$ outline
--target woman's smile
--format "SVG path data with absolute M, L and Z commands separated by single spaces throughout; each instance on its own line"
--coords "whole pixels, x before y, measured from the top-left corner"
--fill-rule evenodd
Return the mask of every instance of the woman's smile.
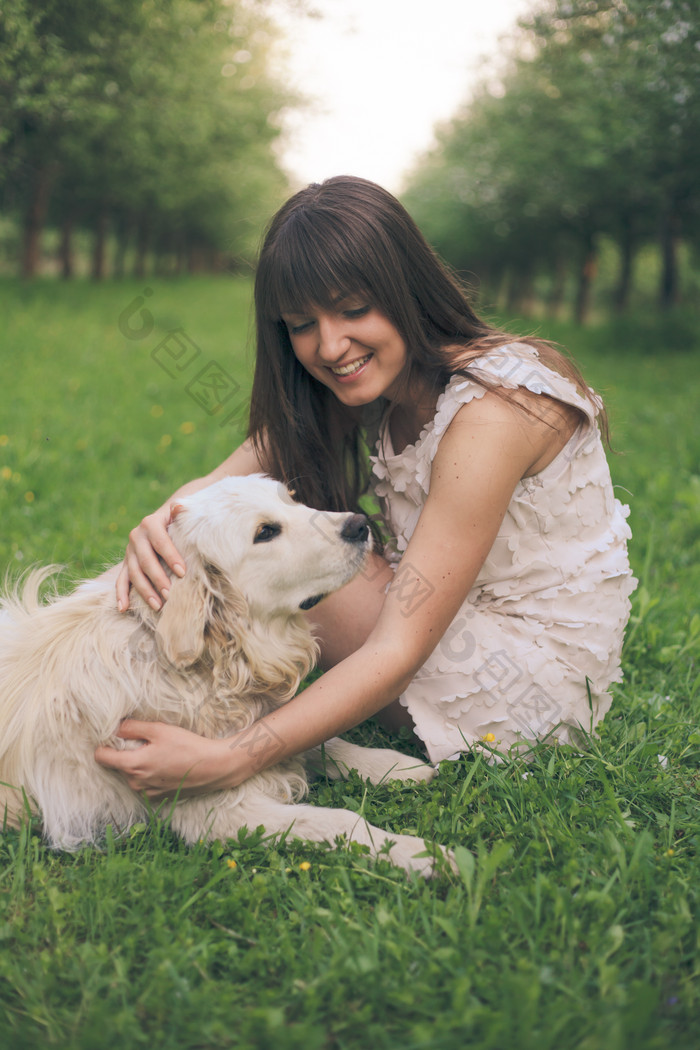
M 311 306 L 305 310 L 284 312 L 283 317 L 294 354 L 306 370 L 316 379 L 332 390 L 343 403 L 355 407 L 368 404 L 381 397 L 390 397 L 406 367 L 407 359 L 406 345 L 400 333 L 384 314 L 358 297 L 341 298 L 332 310 Z
M 373 355 L 369 354 L 346 364 L 339 366 L 331 366 L 331 370 L 335 376 L 342 380 L 353 378 L 359 374 L 359 373 L 370 360 Z

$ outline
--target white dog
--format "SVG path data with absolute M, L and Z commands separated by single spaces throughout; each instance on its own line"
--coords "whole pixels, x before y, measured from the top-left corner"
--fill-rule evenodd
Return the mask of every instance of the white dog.
M 20 597 L 16 591 L 4 598 L 0 618 L 0 783 L 0 817 L 16 824 L 27 804 L 38 810 L 49 843 L 64 850 L 99 841 L 108 823 L 121 830 L 147 818 L 147 807 L 119 775 L 96 764 L 93 753 L 97 745 L 128 746 L 114 734 L 125 717 L 173 723 L 212 738 L 238 734 L 235 746 L 247 746 L 255 756 L 280 743 L 256 721 L 292 697 L 312 666 L 317 649 L 302 611 L 347 582 L 361 569 L 372 540 L 362 515 L 318 512 L 294 501 L 285 487 L 268 478 L 257 475 L 223 480 L 174 506 L 171 533 L 188 566 L 184 579 L 173 577 L 168 601 L 158 614 L 134 594 L 128 614 L 117 613 L 110 576 L 83 583 L 70 595 L 39 603 L 38 588 L 55 569 L 31 572 Z M 432 870 L 432 857 L 415 857 L 426 850 L 422 839 L 380 831 L 349 811 L 294 804 L 307 788 L 303 758 L 290 758 L 256 775 L 237 788 L 175 802 L 171 815 L 172 828 L 188 842 L 233 836 L 244 825 L 332 843 L 337 835 L 368 845 L 373 855 L 387 849 L 392 862 L 427 875 Z M 325 745 L 326 771 L 336 777 L 353 768 L 376 784 L 385 778 L 428 780 L 433 768 L 388 749 L 366 749 L 334 738 Z M 319 766 L 320 748 L 312 759 Z

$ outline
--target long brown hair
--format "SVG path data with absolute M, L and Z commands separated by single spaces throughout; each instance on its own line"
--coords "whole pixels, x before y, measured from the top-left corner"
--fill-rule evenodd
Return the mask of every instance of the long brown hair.
M 388 318 L 406 343 L 408 361 L 402 380 L 408 389 L 415 378 L 438 393 L 455 373 L 469 374 L 468 363 L 488 349 L 514 340 L 475 315 L 459 282 L 426 242 L 413 220 L 397 199 L 376 184 L 356 177 L 340 176 L 309 186 L 289 199 L 272 219 L 262 246 L 255 279 L 257 354 L 252 392 L 249 434 L 269 473 L 293 487 L 301 500 L 322 510 L 355 510 L 370 478 L 359 413 L 342 405 L 328 388 L 311 376 L 294 355 L 282 313 L 304 313 L 312 307 L 330 310 L 339 298 L 361 295 Z M 544 363 L 572 380 L 585 397 L 590 394 L 577 368 L 551 344 L 536 339 L 520 340 L 536 347 Z

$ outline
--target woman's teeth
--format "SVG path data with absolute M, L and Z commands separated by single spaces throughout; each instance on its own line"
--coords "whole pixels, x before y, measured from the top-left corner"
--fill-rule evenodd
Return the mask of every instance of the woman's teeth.
M 330 369 L 335 375 L 342 376 L 350 375 L 358 371 L 369 359 L 371 355 L 368 355 L 361 359 L 344 366 L 334 367 Z

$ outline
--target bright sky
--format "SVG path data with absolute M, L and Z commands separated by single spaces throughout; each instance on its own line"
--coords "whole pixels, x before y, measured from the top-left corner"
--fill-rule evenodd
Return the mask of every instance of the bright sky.
M 294 179 L 303 184 L 338 174 L 352 174 L 371 179 L 398 193 L 403 177 L 419 154 L 431 145 L 433 125 L 452 116 L 482 72 L 482 58 L 497 55 L 499 37 L 515 27 L 516 19 L 533 7 L 533 0 L 309 0 L 322 17 L 281 19 L 289 43 L 287 65 L 293 87 L 316 100 L 313 108 L 290 117 L 283 162 Z

